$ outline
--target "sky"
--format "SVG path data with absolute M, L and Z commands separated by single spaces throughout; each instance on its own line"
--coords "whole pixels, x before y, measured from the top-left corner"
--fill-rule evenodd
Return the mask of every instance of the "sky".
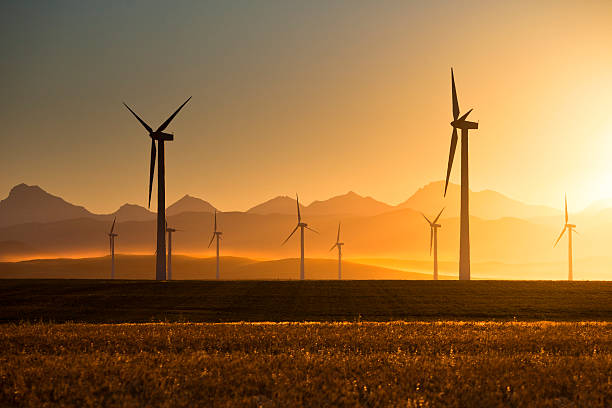
M 155 128 L 189 96 L 194 97 L 167 129 L 176 139 L 166 145 L 167 204 L 187 194 L 205 199 L 222 210 L 243 210 L 275 196 L 299 194 L 305 203 L 352 191 L 393 204 L 406 200 L 418 187 L 445 177 L 451 131 L 450 66 L 454 67 L 461 110 L 475 108 L 469 118 L 479 122 L 479 129 L 470 133 L 470 185 L 473 190 L 492 189 L 526 202 L 561 207 L 566 191 L 571 212 L 612 194 L 612 1 L 358 1 L 99 1 L 26 1 L 2 3 L 0 17 L 1 74 L 3 95 L 0 106 L 3 129 L 0 153 L 0 197 L 5 197 L 16 183 L 34 184 L 96 212 L 112 212 L 125 202 L 146 205 L 150 141 L 146 132 L 122 105 L 124 101 Z M 459 182 L 459 157 L 450 180 Z

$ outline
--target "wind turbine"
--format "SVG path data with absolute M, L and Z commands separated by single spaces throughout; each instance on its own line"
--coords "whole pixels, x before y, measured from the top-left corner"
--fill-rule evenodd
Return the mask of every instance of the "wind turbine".
M 166 231 L 168 234 L 168 253 L 167 264 L 168 280 L 172 280 L 172 233 L 182 230 L 180 230 L 168 227 L 167 223 L 167 221 L 165 225 L 166 227 Z
M 216 237 L 216 280 L 220 280 L 220 269 L 219 246 L 219 242 L 221 238 L 222 232 L 217 230 L 217 213 L 215 209 L 214 218 L 214 229 L 212 237 L 208 246 L 210 248 L 211 244 Z
M 339 222 L 337 238 L 336 243 L 331 247 L 330 252 L 336 247 L 338 248 L 338 280 L 342 280 L 342 246 L 345 244 L 342 242 L 340 242 L 340 222 Z
M 567 199 L 565 195 L 565 223 L 563 229 L 561 233 L 555 242 L 554 247 L 555 247 L 562 237 L 566 230 L 568 230 L 568 265 L 569 269 L 568 274 L 568 280 L 571 281 L 573 280 L 573 271 L 572 248 L 572 232 L 578 233 L 574 230 L 576 227 L 576 225 L 568 223 Z
M 452 100 L 453 120 L 450 125 L 453 127 L 444 194 L 446 196 L 449 179 L 458 139 L 457 129 L 461 129 L 461 199 L 460 222 L 460 245 L 459 280 L 470 280 L 470 253 L 469 230 L 469 187 L 468 164 L 468 131 L 471 129 L 478 129 L 478 123 L 465 120 L 472 110 L 472 109 L 459 118 L 460 111 L 457 96 L 454 78 L 454 74 L 451 67 L 452 93 Z
M 441 227 L 437 222 L 442 213 L 444 209 L 444 207 L 436 217 L 433 222 L 428 219 L 424 214 L 422 214 L 425 219 L 430 225 L 430 256 L 432 251 L 432 247 L 433 245 L 434 264 L 434 268 L 433 279 L 438 281 L 438 268 L 437 245 L 437 229 Z
M 308 227 L 308 224 L 301 222 L 301 217 L 299 205 L 299 198 L 296 193 L 297 211 L 297 217 L 298 221 L 296 226 L 291 233 L 283 243 L 282 246 L 286 243 L 297 230 L 299 227 L 301 234 L 301 246 L 300 269 L 300 280 L 304 280 L 304 229 L 308 229 L 318 234 L 318 232 L 312 228 Z
M 151 127 L 138 116 L 128 105 L 124 103 L 126 107 L 136 118 L 147 131 L 151 139 L 150 170 L 148 207 L 150 208 L 152 185 L 154 174 L 156 154 L 156 140 L 159 149 L 158 162 L 158 198 L 157 221 L 157 239 L 156 262 L 156 280 L 166 280 L 166 272 L 165 215 L 165 165 L 164 142 L 173 140 L 175 135 L 163 132 L 178 113 L 191 98 L 189 97 L 166 121 L 159 126 L 157 130 L 153 131 Z
M 114 229 L 116 221 L 116 216 L 113 221 L 113 223 L 109 233 L 108 233 L 110 244 L 111 267 L 111 279 L 114 279 L 115 271 L 115 261 L 114 257 L 115 253 L 114 248 L 114 241 L 118 234 L 114 233 Z

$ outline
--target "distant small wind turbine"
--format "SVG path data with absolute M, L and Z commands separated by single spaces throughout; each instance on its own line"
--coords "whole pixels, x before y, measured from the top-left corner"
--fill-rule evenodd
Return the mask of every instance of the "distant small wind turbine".
M 578 233 L 575 231 L 576 225 L 568 223 L 567 199 L 565 195 L 565 223 L 560 235 L 555 242 L 554 247 L 555 247 L 562 237 L 566 230 L 568 230 L 568 265 L 569 269 L 568 276 L 568 280 L 571 281 L 573 280 L 573 271 L 572 248 L 572 232 Z
M 116 221 L 116 217 L 115 217 L 111 228 L 109 233 L 108 233 L 110 244 L 111 267 L 111 279 L 114 279 L 115 271 L 115 258 L 114 241 L 118 234 L 114 233 L 114 229 Z
M 180 230 L 168 227 L 167 222 L 166 223 L 166 231 L 168 234 L 168 248 L 167 269 L 168 275 L 167 279 L 172 281 L 172 233 L 182 230 Z
M 220 280 L 220 267 L 219 246 L 219 242 L 221 238 L 222 232 L 217 230 L 217 213 L 215 209 L 214 218 L 214 231 L 208 246 L 210 248 L 211 245 L 213 241 L 216 237 L 216 280 Z
M 191 98 L 190 97 L 155 131 L 134 112 L 128 105 L 124 103 L 126 107 L 136 118 L 148 132 L 151 139 L 150 172 L 149 189 L 149 198 L 148 205 L 150 209 L 151 196 L 155 165 L 156 153 L 156 147 L 155 142 L 157 141 L 159 149 L 158 164 L 158 198 L 157 221 L 156 273 L 156 280 L 166 280 L 166 271 L 165 214 L 165 166 L 164 141 L 173 141 L 174 135 L 163 132 L 178 113 Z
M 337 247 L 338 249 L 338 280 L 342 280 L 342 246 L 345 244 L 342 242 L 340 242 L 340 222 L 339 222 L 337 238 L 336 243 L 331 247 L 330 252 L 335 248 Z
M 430 225 L 430 256 L 432 251 L 432 247 L 433 245 L 434 264 L 434 268 L 433 279 L 438 281 L 438 268 L 437 245 L 437 229 L 441 227 L 437 222 L 442 213 L 444 209 L 444 207 L 432 222 L 423 214 L 422 214 L 425 219 Z
M 312 228 L 308 227 L 308 224 L 301 222 L 301 217 L 299 205 L 299 198 L 296 193 L 297 211 L 297 216 L 298 222 L 295 228 L 287 238 L 282 244 L 283 246 L 300 227 L 301 233 L 301 246 L 300 269 L 300 280 L 304 280 L 304 229 L 310 230 L 318 234 L 318 232 Z
M 470 280 L 470 251 L 469 228 L 469 187 L 468 164 L 468 131 L 471 129 L 478 129 L 478 123 L 474 122 L 466 121 L 467 116 L 471 113 L 472 109 L 467 112 L 463 116 L 459 117 L 460 112 L 455 84 L 453 71 L 451 67 L 452 91 L 452 99 L 453 121 L 450 123 L 453 128 L 448 163 L 444 195 L 446 195 L 449 179 L 458 139 L 457 129 L 461 129 L 461 199 L 460 222 L 460 245 L 459 280 Z

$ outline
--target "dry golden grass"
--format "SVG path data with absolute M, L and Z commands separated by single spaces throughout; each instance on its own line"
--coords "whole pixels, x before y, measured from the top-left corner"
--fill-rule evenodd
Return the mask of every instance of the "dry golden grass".
M 468 407 L 524 406 L 543 407 L 612 407 L 612 323 L 531 323 L 455 322 L 393 323 L 321 323 L 141 324 L 96 325 L 90 324 L 9 324 L 0 326 L 0 405 L 34 407 L 57 406 L 92 407 L 99 406 L 150 407 L 236 406 L 257 407 L 329 406 Z

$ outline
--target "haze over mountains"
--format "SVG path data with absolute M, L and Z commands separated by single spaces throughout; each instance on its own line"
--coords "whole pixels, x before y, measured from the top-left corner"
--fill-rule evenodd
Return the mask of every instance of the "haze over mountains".
M 75 205 L 47 192 L 38 186 L 19 184 L 11 189 L 7 198 L 0 202 L 0 227 L 33 222 L 50 222 L 81 218 L 111 219 L 116 216 L 121 221 L 143 221 L 155 218 L 155 213 L 141 206 L 133 204 L 125 204 L 112 214 L 94 214 L 82 206 Z M 400 209 L 413 209 L 427 214 L 437 212 L 439 208 L 445 207 L 444 216 L 457 216 L 459 212 L 459 186 L 450 183 L 446 199 L 442 196 L 444 182 L 438 181 L 429 184 L 420 189 L 400 205 L 394 206 L 351 192 L 324 200 L 312 202 L 308 207 L 300 203 L 300 207 L 308 216 L 373 216 Z M 485 219 L 493 219 L 505 217 L 528 218 L 561 214 L 559 210 L 543 206 L 528 205 L 490 190 L 485 190 L 480 192 L 471 192 L 470 199 L 471 215 Z M 246 213 L 264 215 L 295 215 L 296 211 L 295 197 L 279 196 L 248 209 Z M 168 216 L 177 215 L 184 212 L 214 212 L 216 208 L 208 202 L 190 195 L 186 195 L 166 208 Z
M 423 187 L 397 207 L 352 192 L 302 206 L 302 217 L 321 234 L 306 232 L 306 258 L 333 258 L 336 254 L 328 252 L 335 239 L 338 222 L 342 221 L 342 238 L 346 245 L 344 253 L 347 258 L 391 258 L 429 261 L 429 229 L 420 212 L 432 216 L 445 206 L 439 238 L 440 260 L 453 262 L 457 259 L 459 228 L 458 186 L 450 184 L 447 199 L 443 198 L 443 182 L 434 182 Z M 74 257 L 105 256 L 108 251 L 107 233 L 113 218 L 117 216 L 117 233 L 116 249 L 118 253 L 152 254 L 155 247 L 155 214 L 141 206 L 126 204 L 111 214 L 94 214 L 80 206 L 69 203 L 44 191 L 40 187 L 21 184 L 13 188 L 6 199 L 0 201 L 0 260 L 29 259 L 39 257 Z M 470 193 L 472 258 L 475 263 L 496 262 L 515 264 L 563 262 L 567 258 L 566 246 L 551 247 L 562 226 L 563 217 L 561 210 L 540 206 L 528 205 L 495 192 L 485 191 Z M 293 238 L 282 247 L 282 242 L 294 226 L 296 219 L 296 203 L 294 198 L 280 196 L 242 212 L 220 212 L 218 218 L 223 233 L 222 254 L 262 259 L 293 258 L 298 255 L 299 240 Z M 176 253 L 197 256 L 212 256 L 213 251 L 207 248 L 212 232 L 214 205 L 198 198 L 187 195 L 168 207 L 168 220 L 172 226 L 182 230 L 173 236 L 173 248 Z M 605 209 L 598 210 L 596 218 L 587 214 L 570 214 L 570 219 L 578 224 L 579 235 L 574 246 L 576 259 L 598 256 L 607 253 L 608 231 L 612 230 L 612 212 Z M 611 214 L 608 220 L 599 217 L 607 211 Z M 579 260 L 575 272 L 579 280 Z M 564 277 L 562 269 L 559 279 Z

